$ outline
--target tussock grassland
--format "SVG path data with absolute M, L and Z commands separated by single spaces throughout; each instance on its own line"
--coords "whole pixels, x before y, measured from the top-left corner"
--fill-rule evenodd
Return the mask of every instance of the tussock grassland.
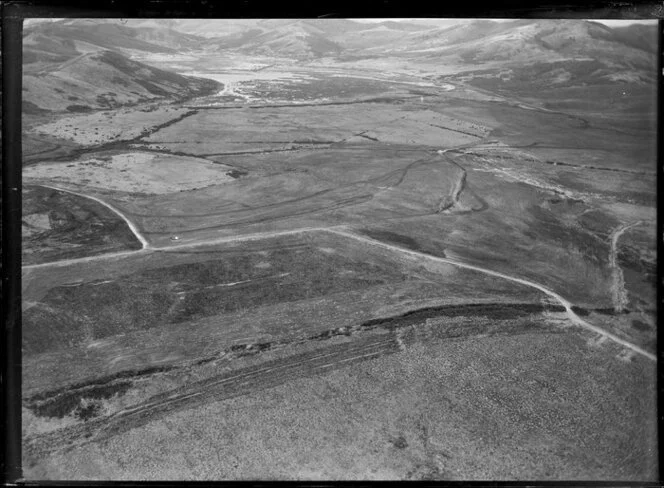
M 76 160 L 69 163 L 44 163 L 26 168 L 23 175 L 27 179 L 52 182 L 56 184 L 62 183 L 117 192 L 153 194 L 163 194 L 177 192 L 226 183 L 235 179 L 227 173 L 233 168 L 220 164 L 215 164 L 203 159 L 150 152 L 112 152 L 108 153 L 95 153 L 94 157 Z

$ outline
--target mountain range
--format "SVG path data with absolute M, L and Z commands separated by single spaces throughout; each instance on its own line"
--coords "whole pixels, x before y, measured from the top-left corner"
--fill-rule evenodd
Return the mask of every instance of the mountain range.
M 615 83 L 653 83 L 656 75 L 657 33 L 655 24 L 634 24 L 623 27 L 609 27 L 598 22 L 575 20 L 441 20 L 439 25 L 414 19 L 407 21 L 362 22 L 348 19 L 243 19 L 221 20 L 171 19 L 64 19 L 57 21 L 31 23 L 24 28 L 24 99 L 27 111 L 75 109 L 77 105 L 99 108 L 165 98 L 184 98 L 213 92 L 219 86 L 214 82 L 178 75 L 131 59 L 149 54 L 180 55 L 199 53 L 269 58 L 285 63 L 326 63 L 349 66 L 368 59 L 395 60 L 411 63 L 422 71 L 435 75 L 443 67 L 472 75 L 484 76 L 491 72 L 502 79 L 527 79 L 532 82 L 584 85 Z

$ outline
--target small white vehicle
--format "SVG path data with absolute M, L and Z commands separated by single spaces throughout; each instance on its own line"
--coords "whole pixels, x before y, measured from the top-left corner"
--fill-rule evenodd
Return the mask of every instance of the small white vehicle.
M 179 240 L 180 238 L 179 236 L 175 235 L 176 236 L 172 236 L 170 239 L 170 240 L 175 241 Z

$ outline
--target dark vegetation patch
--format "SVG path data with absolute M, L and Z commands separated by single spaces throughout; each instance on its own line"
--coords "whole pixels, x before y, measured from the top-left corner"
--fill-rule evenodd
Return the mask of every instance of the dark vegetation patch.
M 447 305 L 424 308 L 408 312 L 398 316 L 383 318 L 372 319 L 361 324 L 362 327 L 371 328 L 378 326 L 391 328 L 396 327 L 401 327 L 425 321 L 430 318 L 449 317 L 483 317 L 494 320 L 510 320 L 546 311 L 559 312 L 564 312 L 565 308 L 561 305 L 492 303 L 488 304 L 475 304 Z
M 622 312 L 616 312 L 615 308 L 606 307 L 608 308 L 597 308 L 593 309 L 593 312 L 603 315 L 613 316 L 618 315 L 621 313 Z M 629 311 L 625 309 L 622 313 L 626 314 L 630 312 Z
M 23 256 L 24 264 L 33 264 L 63 259 L 90 256 L 107 252 L 123 250 L 140 249 L 141 245 L 124 221 L 109 209 L 90 199 L 64 192 L 36 186 L 26 186 L 24 192 L 23 219 Z M 32 223 L 34 217 L 41 217 L 42 222 L 38 227 Z
M 110 388 L 109 384 L 123 379 L 147 376 L 172 370 L 176 367 L 173 365 L 161 365 L 146 368 L 139 370 L 131 369 L 120 371 L 104 377 L 98 377 L 93 379 L 75 383 L 44 391 L 32 395 L 25 400 L 27 405 L 36 405 L 50 402 L 57 396 L 65 395 L 79 390 L 84 391 L 99 388 L 105 385 Z M 78 397 L 84 397 L 86 393 L 81 393 Z M 120 381 L 119 384 L 125 383 L 130 385 L 131 383 Z
M 563 224 L 552 211 L 537 205 L 532 205 L 528 210 L 532 217 L 531 233 L 535 238 L 544 240 L 550 243 L 554 243 L 566 248 L 576 248 L 591 260 L 596 263 L 606 263 L 608 258 L 608 244 L 600 241 L 580 229 Z
M 33 103 L 24 99 L 22 102 L 22 110 L 23 114 L 32 115 L 39 115 L 50 112 L 48 111 L 50 110 L 44 109 Z
M 64 154 L 72 147 L 76 145 L 74 142 L 63 141 L 46 135 L 40 135 L 24 133 L 22 140 L 23 148 L 23 165 L 26 166 L 43 160 L 45 156 L 54 157 Z
M 99 408 L 99 404 L 94 400 L 108 399 L 116 395 L 123 395 L 133 384 L 129 381 L 120 381 L 111 384 L 103 385 L 95 385 L 84 388 L 76 389 L 69 391 L 65 391 L 41 401 L 37 397 L 26 402 L 26 406 L 32 410 L 36 415 L 44 417 L 57 417 L 61 418 L 68 415 L 73 415 L 81 419 L 85 420 L 95 415 Z
M 590 313 L 590 311 L 582 307 L 578 306 L 572 306 L 571 308 L 573 312 L 577 314 L 579 316 L 588 316 Z
M 241 344 L 237 344 L 230 347 L 230 351 L 236 354 L 241 357 L 244 356 L 257 354 L 264 351 L 270 350 L 273 346 L 273 344 L 269 342 L 265 343 Z
M 248 174 L 248 172 L 246 171 L 235 169 L 233 169 L 226 173 L 226 174 L 231 177 L 235 179 L 237 179 Z
M 369 330 L 380 327 L 391 330 L 425 323 L 428 319 L 461 317 L 485 319 L 499 321 L 512 320 L 548 311 L 555 312 L 564 312 L 565 308 L 561 305 L 539 304 L 481 303 L 476 304 L 444 305 L 413 310 L 399 315 L 381 318 L 370 319 L 354 326 L 346 326 L 328 330 L 308 338 L 308 340 L 326 340 L 333 337 L 342 336 L 350 336 L 362 330 Z M 464 329 L 456 331 L 450 336 L 463 335 L 470 335 L 477 332 L 471 326 Z
M 407 441 L 403 435 L 401 435 L 396 438 L 392 439 L 390 439 L 390 443 L 395 447 L 398 449 L 404 449 L 409 446 L 408 445 Z
M 626 309 L 620 312 L 616 312 L 615 308 L 609 307 L 597 308 L 589 309 L 577 306 L 572 306 L 571 308 L 573 312 L 580 316 L 588 316 L 592 312 L 603 315 L 610 316 L 614 316 L 624 314 L 628 314 L 632 312 L 630 310 Z
M 500 303 L 475 304 L 445 305 L 414 310 L 396 316 L 374 319 L 353 325 L 335 328 L 307 337 L 304 341 L 321 341 L 340 336 L 349 336 L 362 333 L 375 328 L 383 328 L 391 332 L 397 328 L 415 325 L 428 326 L 427 319 L 446 317 L 464 317 L 489 319 L 491 325 L 487 329 L 486 320 L 471 325 L 455 326 L 435 325 L 441 337 L 456 337 L 472 335 L 488 331 L 494 333 L 518 333 L 531 327 L 526 324 L 510 331 L 504 331 L 492 321 L 507 321 L 547 311 L 561 312 L 565 310 L 563 306 L 525 303 L 508 304 Z M 153 374 L 172 369 L 177 366 L 160 366 L 137 371 L 124 371 L 102 378 L 36 394 L 25 400 L 25 405 L 39 416 L 64 418 L 68 414 L 85 421 L 98 416 L 103 408 L 101 400 L 124 394 L 133 384 L 131 380 L 123 379 Z M 209 358 L 199 358 L 193 365 L 203 364 L 229 354 L 236 358 L 254 355 L 300 339 L 288 339 L 284 341 L 240 344 L 235 344 Z M 402 448 L 408 446 L 404 441 L 398 441 Z
M 82 400 L 73 412 L 73 414 L 77 419 L 81 420 L 86 421 L 98 416 L 101 412 L 103 407 L 100 401 L 94 400 L 86 400 Z
M 89 106 L 85 105 L 81 105 L 73 104 L 75 105 L 70 105 L 66 107 L 66 110 L 70 112 L 79 113 L 89 112 L 93 109 Z
M 651 327 L 646 323 L 640 320 L 635 319 L 631 321 L 631 326 L 635 329 L 641 331 L 647 331 L 651 329 Z
M 57 145 L 50 151 L 42 151 L 49 152 L 49 161 L 54 162 L 73 161 L 83 156 L 91 153 L 95 153 L 95 157 L 100 157 L 96 154 L 105 151 L 110 151 L 127 150 L 131 144 L 142 143 L 141 139 L 145 138 L 162 129 L 179 122 L 188 117 L 197 113 L 197 110 L 190 110 L 181 115 L 155 126 L 146 128 L 137 136 L 131 139 L 119 140 L 114 140 L 94 146 L 83 146 L 73 143 L 63 143 L 59 140 Z M 44 140 L 41 136 L 39 139 L 27 134 L 25 139 L 31 142 L 29 148 L 35 144 L 44 145 Z M 31 163 L 43 160 L 39 153 L 32 153 L 27 156 Z M 169 153 L 174 155 L 191 156 L 191 154 L 181 152 L 171 151 Z M 141 111 L 151 111 L 150 107 Z
M 302 246 L 298 249 L 274 249 L 266 256 L 253 252 L 238 253 L 215 260 L 171 266 L 139 272 L 107 283 L 63 285 L 51 289 L 38 304 L 24 311 L 24 345 L 26 353 L 38 353 L 50 350 L 75 346 L 86 340 L 93 340 L 128 332 L 195 320 L 225 313 L 231 313 L 271 304 L 318 297 L 332 293 L 403 280 L 405 276 L 394 270 L 386 270 L 373 263 L 350 261 L 339 255 L 324 255 L 313 247 Z M 270 268 L 255 267 L 262 262 L 270 262 Z

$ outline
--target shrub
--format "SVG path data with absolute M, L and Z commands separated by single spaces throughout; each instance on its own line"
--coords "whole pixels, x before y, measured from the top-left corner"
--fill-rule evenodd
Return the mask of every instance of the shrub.
M 70 105 L 66 107 L 67 110 L 71 112 L 88 112 L 92 110 L 91 107 L 84 105 Z

